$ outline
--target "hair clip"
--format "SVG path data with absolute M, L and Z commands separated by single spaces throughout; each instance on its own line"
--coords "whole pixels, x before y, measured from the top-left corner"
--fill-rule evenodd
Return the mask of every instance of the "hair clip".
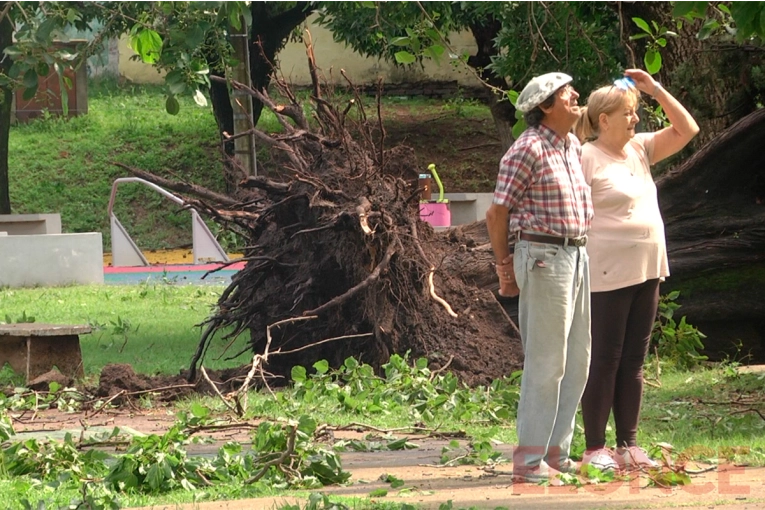
M 626 91 L 631 88 L 635 88 L 636 84 L 632 78 L 625 76 L 625 77 L 615 80 L 613 85 L 620 90 Z

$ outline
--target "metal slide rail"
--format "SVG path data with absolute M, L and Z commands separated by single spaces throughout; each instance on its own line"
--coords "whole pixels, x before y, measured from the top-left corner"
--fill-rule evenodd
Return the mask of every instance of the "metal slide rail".
M 108 207 L 108 214 L 110 218 L 111 230 L 112 262 L 113 267 L 136 266 L 149 266 L 150 264 L 114 214 L 113 209 L 118 185 L 122 183 L 141 183 L 156 191 L 173 202 L 182 206 L 187 206 L 182 199 L 159 186 L 143 179 L 135 177 L 117 178 L 113 184 Z M 192 244 L 194 264 L 201 264 L 211 262 L 229 262 L 229 258 L 194 208 L 188 206 L 192 216 Z

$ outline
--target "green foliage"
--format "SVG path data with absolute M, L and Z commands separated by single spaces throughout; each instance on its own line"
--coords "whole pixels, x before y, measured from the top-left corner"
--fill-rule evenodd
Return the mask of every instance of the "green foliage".
M 519 394 L 519 373 L 509 378 L 496 380 L 489 386 L 472 389 L 459 382 L 452 372 L 434 373 L 428 367 L 428 360 L 424 358 L 417 359 L 410 367 L 408 356 L 393 355 L 388 363 L 383 365 L 384 377 L 376 376 L 371 366 L 362 364 L 350 356 L 338 370 L 331 370 L 325 359 L 314 364 L 315 373 L 309 376 L 304 367 L 297 366 L 292 369 L 294 396 L 277 396 L 285 406 L 292 406 L 294 400 L 326 410 L 333 408 L 343 412 L 361 415 L 386 414 L 397 410 L 408 413 L 413 420 L 431 422 L 438 419 L 447 419 L 464 421 L 483 420 L 500 423 L 511 418 L 516 411 Z
M 0 435 L 6 445 L 0 451 L 0 473 L 6 477 L 30 477 L 42 482 L 75 483 L 83 488 L 83 501 L 100 502 L 101 506 L 92 506 L 88 508 L 112 508 L 118 494 L 144 493 L 157 495 L 178 489 L 193 491 L 216 484 L 256 482 L 264 486 L 285 488 L 314 487 L 347 482 L 350 474 L 342 470 L 338 455 L 310 443 L 316 430 L 316 422 L 307 416 L 301 416 L 298 421 L 285 424 L 264 422 L 254 432 L 252 450 L 244 453 L 240 444 L 228 443 L 222 446 L 214 459 L 187 455 L 185 447 L 191 441 L 186 426 L 210 423 L 209 411 L 197 406 L 190 415 L 184 415 L 163 435 L 133 436 L 125 452 L 111 455 L 100 449 L 94 448 L 83 451 L 82 444 L 75 441 L 69 433 L 60 441 L 40 441 L 33 439 L 13 442 L 13 431 L 7 415 L 3 414 L 0 424 Z M 110 442 L 122 434 L 118 427 L 98 441 Z M 93 492 L 84 491 L 95 480 L 104 480 Z
M 603 471 L 589 464 L 583 464 L 580 469 L 580 474 L 591 483 L 606 483 L 614 481 L 616 478 L 616 473 L 612 470 Z
M 655 348 L 658 355 L 661 359 L 668 360 L 683 368 L 691 368 L 707 358 L 697 352 L 705 347 L 701 341 L 706 336 L 697 329 L 686 322 L 686 317 L 682 317 L 679 323 L 675 322 L 674 313 L 681 305 L 675 301 L 680 295 L 679 291 L 674 291 L 660 298 L 658 309 L 658 316 L 653 329 L 651 337 L 652 344 Z
M 87 397 L 73 388 L 62 388 L 55 382 L 49 383 L 49 391 L 30 391 L 23 387 L 24 383 L 23 376 L 8 376 L 9 382 L 17 382 L 11 393 L 0 393 L 0 409 L 5 409 L 16 411 L 32 410 L 36 411 L 56 408 L 65 412 L 80 410 L 82 402 Z
M 89 479 L 102 477 L 106 470 L 104 461 L 108 456 L 104 451 L 93 449 L 81 453 L 71 435 L 67 433 L 63 442 L 54 441 L 50 442 L 33 439 L 13 443 L 2 449 L 0 470 L 7 476 L 21 476 L 28 475 L 44 481 L 72 478 Z
M 520 90 L 532 76 L 553 71 L 563 71 L 574 77 L 574 86 L 580 91 L 588 91 L 613 80 L 614 76 L 620 74 L 625 59 L 618 36 L 618 19 L 613 9 L 606 4 L 595 2 L 553 2 L 542 4 L 535 2 L 522 3 L 498 2 L 494 15 L 501 23 L 501 28 L 495 44 L 502 51 L 493 60 L 490 68 L 496 75 L 509 77 L 513 88 Z
M 329 495 L 318 493 L 311 493 L 308 498 L 306 505 L 302 506 L 299 504 L 288 504 L 278 507 L 281 510 L 349 510 L 350 507 L 340 502 L 331 500 Z M 382 497 L 380 496 L 372 496 L 370 493 L 370 497 Z
M 697 35 L 699 39 L 706 39 L 714 35 L 725 35 L 733 37 L 737 42 L 757 42 L 765 37 L 765 2 L 738 2 L 720 3 L 703 1 L 701 2 L 675 2 L 674 6 L 673 15 L 680 20 L 691 21 L 698 19 L 704 19 L 702 26 Z
M 343 41 L 363 56 L 382 57 L 389 61 L 404 65 L 410 65 L 428 58 L 439 61 L 446 50 L 443 35 L 459 27 L 461 23 L 454 11 L 460 7 L 448 2 L 430 2 L 423 4 L 412 2 L 380 2 L 364 4 L 355 2 L 328 2 L 323 5 L 317 16 L 317 22 L 326 26 L 331 30 L 335 41 Z
M 486 440 L 472 442 L 465 447 L 461 446 L 458 441 L 452 440 L 448 445 L 442 448 L 441 454 L 440 463 L 447 466 L 462 465 L 493 465 L 501 462 L 501 452 L 495 451 L 490 441 Z
M 180 108 L 177 96 L 188 92 L 199 106 L 208 106 L 204 93 L 210 86 L 209 76 L 212 64 L 219 72 L 236 63 L 229 39 L 230 26 L 240 30 L 243 18 L 248 27 L 252 22 L 249 7 L 246 2 L 132 2 L 110 3 L 83 2 L 78 4 L 66 2 L 47 2 L 45 8 L 29 3 L 21 5 L 11 13 L 20 24 L 15 33 L 15 43 L 4 50 L 14 61 L 7 76 L 0 76 L 0 84 L 25 87 L 24 97 L 29 100 L 36 94 L 39 78 L 46 76 L 51 68 L 58 73 L 62 90 L 71 87 L 71 81 L 63 72 L 70 67 L 75 67 L 98 50 L 103 39 L 127 34 L 130 46 L 140 60 L 167 72 L 165 79 L 167 96 L 165 104 L 168 113 L 177 114 Z M 53 45 L 53 40 L 66 40 L 65 30 L 72 25 L 85 30 L 94 19 L 100 20 L 105 28 L 93 41 L 79 46 L 74 53 Z M 64 104 L 68 95 L 63 94 Z
M 653 19 L 650 23 L 640 18 L 636 17 L 631 20 L 639 27 L 642 32 L 630 37 L 631 40 L 646 39 L 646 51 L 644 57 L 645 68 L 648 73 L 653 75 L 659 72 L 662 66 L 661 48 L 667 47 L 667 37 L 678 37 L 677 33 L 659 25 Z
M 410 65 L 428 58 L 439 62 L 446 51 L 452 64 L 472 66 L 476 75 L 492 86 L 505 84 L 494 92 L 501 93 L 514 104 L 518 94 L 512 89 L 519 89 L 534 75 L 557 70 L 573 74 L 578 90 L 589 90 L 613 79 L 621 68 L 624 54 L 605 49 L 621 48 L 618 37 L 618 19 L 613 9 L 605 4 L 572 2 L 528 3 L 506 2 L 387 2 L 373 4 L 373 8 L 363 8 L 353 2 L 335 2 L 324 5 L 318 20 L 332 31 L 335 40 L 344 42 L 362 55 L 379 57 L 404 65 Z M 466 29 L 483 34 L 497 34 L 488 38 L 494 47 L 481 49 L 483 54 L 479 64 L 468 55 L 456 55 L 449 45 L 448 35 Z M 519 112 L 512 134 L 517 137 L 526 127 Z
M 389 435 L 382 440 L 378 440 L 373 436 L 369 436 L 365 441 L 352 439 L 338 441 L 334 443 L 333 448 L 335 451 L 342 452 L 352 451 L 359 452 L 385 451 L 394 451 L 418 448 L 418 444 L 411 443 L 407 437 L 403 437 L 396 439 Z

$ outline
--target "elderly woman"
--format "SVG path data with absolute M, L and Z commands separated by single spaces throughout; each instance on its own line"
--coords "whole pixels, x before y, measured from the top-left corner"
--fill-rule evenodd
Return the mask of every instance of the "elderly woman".
M 594 211 L 587 247 L 590 258 L 592 351 L 588 382 L 582 400 L 582 410 L 587 448 L 581 462 L 603 470 L 657 466 L 636 441 L 643 388 L 642 369 L 657 311 L 660 281 L 669 275 L 663 223 L 650 166 L 680 151 L 700 130 L 690 114 L 679 102 L 645 71 L 634 69 L 625 71 L 625 77 L 591 93 L 576 128 L 577 135 L 583 143 L 582 164 L 586 182 L 590 185 Z M 640 92 L 650 94 L 661 106 L 672 125 L 656 132 L 636 134 Z M 616 428 L 616 450 L 606 448 L 606 426 L 612 409 Z

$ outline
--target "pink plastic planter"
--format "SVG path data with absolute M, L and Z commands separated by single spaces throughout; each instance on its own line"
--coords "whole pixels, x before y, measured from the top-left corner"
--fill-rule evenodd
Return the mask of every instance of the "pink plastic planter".
M 420 206 L 420 219 L 429 223 L 435 227 L 451 227 L 451 214 L 447 203 L 424 202 L 419 204 Z

